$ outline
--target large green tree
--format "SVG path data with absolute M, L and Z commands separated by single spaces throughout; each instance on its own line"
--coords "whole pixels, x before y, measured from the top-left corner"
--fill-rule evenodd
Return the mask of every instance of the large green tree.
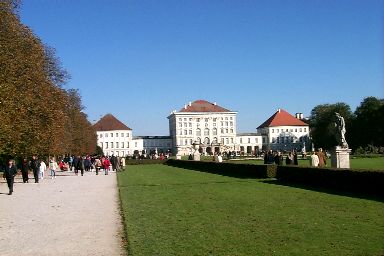
M 368 145 L 377 146 L 384 146 L 383 140 L 384 134 L 384 121 L 383 117 L 384 107 L 384 99 L 379 99 L 375 97 L 366 97 L 356 109 L 355 114 L 355 118 L 353 122 L 353 129 L 352 127 L 353 138 L 351 141 L 354 148 L 361 147 L 365 147 Z
M 347 130 L 346 137 L 347 142 L 349 142 L 350 135 L 349 130 L 351 128 L 351 124 L 354 117 L 349 105 L 345 103 L 338 103 L 334 104 L 325 104 L 316 106 L 312 109 L 311 114 L 309 119 L 311 132 L 312 141 L 317 149 L 319 147 L 329 149 L 338 144 L 335 138 L 335 112 L 336 112 L 343 116 L 345 121 Z

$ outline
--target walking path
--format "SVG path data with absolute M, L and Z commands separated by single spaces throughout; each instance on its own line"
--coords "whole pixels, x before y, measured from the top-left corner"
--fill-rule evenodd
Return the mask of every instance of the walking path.
M 23 184 L 21 176 L 17 175 L 14 186 L 14 194 L 9 196 L 6 182 L 1 177 L 0 186 L 0 255 L 72 255 L 125 255 L 122 245 L 122 237 L 123 231 L 119 209 L 116 174 L 102 175 L 88 172 L 81 176 L 76 176 L 71 172 L 57 172 L 57 178 L 52 180 L 48 175 L 39 183 L 34 183 L 31 173 L 29 183 Z

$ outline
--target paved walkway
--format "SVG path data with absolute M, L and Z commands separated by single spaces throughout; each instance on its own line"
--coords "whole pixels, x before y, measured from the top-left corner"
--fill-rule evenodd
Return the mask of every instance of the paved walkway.
M 31 174 L 29 183 L 23 184 L 20 176 L 16 176 L 13 195 L 9 196 L 6 182 L 1 177 L 0 186 L 0 255 L 40 255 L 125 255 L 121 239 L 123 231 L 119 210 L 116 174 L 104 175 L 97 176 L 93 173 L 86 173 L 82 176 L 76 176 L 70 172 L 58 172 L 58 177 L 52 180 L 48 176 L 41 182 L 35 184 Z

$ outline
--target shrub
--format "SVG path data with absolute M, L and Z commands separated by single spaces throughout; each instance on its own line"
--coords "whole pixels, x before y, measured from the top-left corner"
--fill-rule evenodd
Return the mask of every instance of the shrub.
M 280 181 L 301 184 L 309 186 L 329 188 L 341 190 L 376 194 L 380 195 L 384 195 L 384 171 L 380 170 L 366 170 L 348 169 L 326 168 L 307 167 L 289 166 L 277 166 L 276 178 Z
M 129 159 L 127 160 L 126 161 L 126 165 L 138 165 L 155 164 L 162 164 L 166 161 L 165 160 L 155 159 Z
M 276 176 L 276 165 L 258 165 L 248 164 L 228 163 L 224 162 L 224 163 L 211 162 L 201 161 L 191 161 L 168 159 L 165 164 L 186 169 L 191 169 L 200 171 L 234 177 L 248 178 L 271 178 Z

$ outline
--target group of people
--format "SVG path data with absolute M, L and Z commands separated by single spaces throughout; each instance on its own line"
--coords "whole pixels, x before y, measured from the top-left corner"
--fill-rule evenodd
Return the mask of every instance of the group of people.
M 323 148 L 319 148 L 317 151 L 313 151 L 310 158 L 310 166 L 315 167 L 323 167 L 327 165 L 327 157 L 326 153 L 321 149 Z
M 97 176 L 101 170 L 106 175 L 108 175 L 109 171 L 117 171 L 125 168 L 125 157 L 121 158 L 113 155 L 109 157 L 105 156 L 97 157 L 83 156 L 85 157 L 77 156 L 67 156 L 61 159 L 57 162 L 55 157 L 49 157 L 47 163 L 42 159 L 38 159 L 37 156 L 33 156 L 29 161 L 24 157 L 18 166 L 15 161 L 16 160 L 10 159 L 5 165 L 0 167 L 3 171 L 3 178 L 6 179 L 9 190 L 9 195 L 12 195 L 13 189 L 14 179 L 19 170 L 21 171 L 23 183 L 29 183 L 29 171 L 33 172 L 34 180 L 35 183 L 39 183 L 39 180 L 43 180 L 47 170 L 49 170 L 51 179 L 55 179 L 57 170 L 66 171 L 72 171 L 77 175 L 81 174 L 82 177 L 85 171 L 91 171 L 95 170 Z
M 282 155 L 280 151 L 275 151 L 269 150 L 268 152 L 264 154 L 264 164 L 270 164 L 283 165 L 284 160 L 284 156 Z M 289 152 L 287 156 L 285 158 L 285 164 L 288 165 L 298 165 L 298 160 L 297 153 L 294 149 L 294 151 Z

